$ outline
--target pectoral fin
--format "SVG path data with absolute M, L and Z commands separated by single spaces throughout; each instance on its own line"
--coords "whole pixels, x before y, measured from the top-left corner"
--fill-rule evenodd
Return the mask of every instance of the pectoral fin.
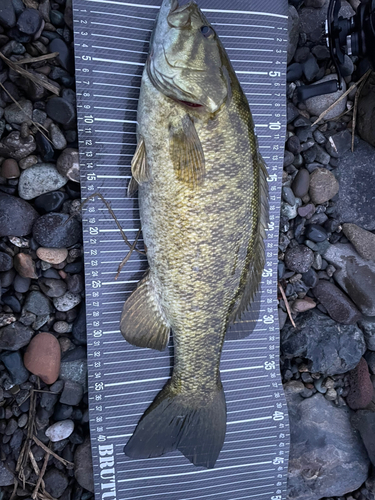
M 259 315 L 260 307 L 260 287 L 262 275 L 265 263 L 265 249 L 264 240 L 266 237 L 266 229 L 268 225 L 268 186 L 267 179 L 268 175 L 264 161 L 258 152 L 253 159 L 258 164 L 258 196 L 254 197 L 252 212 L 258 211 L 257 221 L 254 227 L 248 249 L 248 260 L 249 264 L 242 274 L 239 293 L 228 321 L 229 327 L 226 336 L 227 339 L 232 340 L 246 337 L 251 333 L 255 326 Z M 240 319 L 246 311 L 247 314 L 245 323 L 236 324 L 236 321 Z
M 124 305 L 121 317 L 120 328 L 122 334 L 129 343 L 138 347 L 146 347 L 156 349 L 161 351 L 164 350 L 168 343 L 170 332 L 170 328 L 167 324 L 157 300 L 156 294 L 148 275 L 139 282 L 136 289 L 127 300 Z
M 131 167 L 132 175 L 135 180 L 138 184 L 142 184 L 150 179 L 150 171 L 147 159 L 145 144 L 144 140 L 141 136 L 138 143 L 137 148 L 131 163 Z
M 170 127 L 170 156 L 178 179 L 192 187 L 194 187 L 202 181 L 205 175 L 205 161 L 203 149 L 193 121 L 189 115 L 185 115 L 180 124 Z

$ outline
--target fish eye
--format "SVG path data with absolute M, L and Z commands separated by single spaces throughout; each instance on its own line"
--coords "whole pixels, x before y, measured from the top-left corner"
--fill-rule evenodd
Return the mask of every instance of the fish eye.
M 201 32 L 205 38 L 212 38 L 214 34 L 214 30 L 211 27 L 207 26 L 202 26 L 201 28 Z

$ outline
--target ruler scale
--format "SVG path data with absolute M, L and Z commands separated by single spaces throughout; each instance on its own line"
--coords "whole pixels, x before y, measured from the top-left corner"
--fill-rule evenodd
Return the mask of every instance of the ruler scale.
M 231 500 L 249 499 L 285 500 L 289 435 L 287 411 L 279 373 L 279 335 L 276 298 L 279 212 L 286 116 L 285 82 L 287 35 L 287 0 L 234 0 L 229 4 L 223 0 L 200 0 L 199 5 L 217 31 L 228 53 L 251 107 L 261 150 L 270 174 L 270 223 L 266 242 L 266 266 L 263 274 L 260 319 L 248 339 L 225 341 L 221 364 L 221 376 L 226 397 L 228 414 L 226 440 L 214 469 L 196 468 L 179 452 L 147 460 L 131 460 L 122 452 L 140 417 L 169 378 L 173 359 L 172 343 L 164 353 L 134 347 L 125 342 L 118 328 L 122 306 L 147 268 L 146 256 L 134 252 L 115 281 L 117 269 L 128 250 L 114 221 L 100 198 L 91 199 L 84 209 L 83 227 L 85 262 L 90 420 L 96 498 L 113 500 L 157 499 L 184 500 L 206 499 Z M 161 0 L 130 1 L 112 0 L 73 0 L 78 120 L 82 199 L 98 191 L 109 202 L 130 242 L 134 241 L 140 225 L 137 199 L 126 199 L 126 187 L 130 178 L 130 163 L 136 147 L 136 115 L 141 77 L 149 46 L 149 41 Z M 245 318 L 239 328 L 247 328 Z M 140 236 L 138 247 L 142 248 L 143 242 Z

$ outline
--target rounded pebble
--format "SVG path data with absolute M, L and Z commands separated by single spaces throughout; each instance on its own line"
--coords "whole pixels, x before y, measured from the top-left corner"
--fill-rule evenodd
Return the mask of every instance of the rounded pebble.
M 49 263 L 54 264 L 59 264 L 63 262 L 67 258 L 68 254 L 68 250 L 65 248 L 51 248 L 39 247 L 36 252 L 37 256 L 42 260 Z
M 53 97 L 47 101 L 46 108 L 47 113 L 50 118 L 58 123 L 66 125 L 70 125 L 74 121 L 75 117 L 75 107 L 71 103 L 60 97 Z
M 74 422 L 71 420 L 63 420 L 58 422 L 57 422 L 52 425 L 46 429 L 45 433 L 48 438 L 53 442 L 57 442 L 67 438 L 73 433 L 74 429 Z
M 298 245 L 291 248 L 289 247 L 286 251 L 284 260 L 287 268 L 293 271 L 300 273 L 306 273 L 311 267 L 314 261 L 314 254 L 311 249 L 303 245 Z
M 72 309 L 81 302 L 82 298 L 80 295 L 72 293 L 73 292 L 68 291 L 63 295 L 59 297 L 53 299 L 53 302 L 56 309 L 63 312 L 68 311 Z
M 309 193 L 312 203 L 317 205 L 322 204 L 328 201 L 334 197 L 338 193 L 339 189 L 339 185 L 334 175 L 329 170 L 322 168 L 316 168 L 310 176 L 310 180 Z
M 68 221 L 69 217 L 67 214 L 59 213 L 48 213 L 38 218 L 33 227 L 33 237 L 41 246 L 51 248 L 58 248 L 69 247 L 78 242 L 81 238 L 81 224 L 73 218 Z
M 4 252 L 0 252 L 0 272 L 2 272 L 9 271 L 13 266 L 13 260 L 11 256 Z
M 59 343 L 55 336 L 46 332 L 41 332 L 32 339 L 26 351 L 24 358 L 25 367 L 32 373 L 38 376 L 47 384 L 53 384 L 58 378 L 60 370 L 61 353 Z
M 292 189 L 296 197 L 302 198 L 308 193 L 309 189 L 310 175 L 307 169 L 301 168 L 294 179 L 292 185 Z
M 0 237 L 5 236 L 19 236 L 17 237 L 25 236 L 31 233 L 32 227 L 38 216 L 38 214 L 34 208 L 26 201 L 8 194 L 0 192 Z
M 4 161 L 1 166 L 1 175 L 6 178 L 9 179 L 14 179 L 19 177 L 20 175 L 20 170 L 17 161 L 13 159 L 10 158 L 5 160 Z
M 31 255 L 24 253 L 18 253 L 14 258 L 14 266 L 19 275 L 24 278 L 37 279 L 38 277 L 36 270 L 35 263 L 33 260 Z
M 78 150 L 71 148 L 66 148 L 59 157 L 57 161 L 56 167 L 60 174 L 71 180 L 75 182 L 80 182 L 79 156 Z
M 29 200 L 48 192 L 57 190 L 67 183 L 67 179 L 61 175 L 52 164 L 37 164 L 23 171 L 21 174 L 19 182 L 19 196 L 25 200 Z

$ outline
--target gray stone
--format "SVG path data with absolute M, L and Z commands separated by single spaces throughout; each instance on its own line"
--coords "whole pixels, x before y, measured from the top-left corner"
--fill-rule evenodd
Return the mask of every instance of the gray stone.
M 289 413 L 291 436 L 291 445 L 289 461 L 288 490 L 288 500 L 318 500 L 328 497 L 338 497 L 355 490 L 361 486 L 368 476 L 369 459 L 358 433 L 353 430 L 350 422 L 351 410 L 344 406 L 338 407 L 326 400 L 323 395 L 318 393 L 305 400 L 301 396 L 304 386 L 296 381 L 286 383 L 285 389 Z
M 74 462 L 75 466 L 74 470 L 74 474 L 77 481 L 81 487 L 91 492 L 94 492 L 94 484 L 93 471 L 92 456 L 91 447 L 89 439 L 85 439 L 87 440 L 82 444 L 77 447 L 74 457 Z
M 351 149 L 351 134 L 348 129 L 344 130 L 333 135 L 328 138 L 327 146 L 327 150 L 331 156 L 336 157 L 341 157 Z M 328 151 L 328 145 L 331 146 Z
M 60 374 L 59 378 L 65 381 L 70 380 L 78 383 L 84 387 L 84 392 L 87 392 L 87 364 L 86 359 L 77 359 L 79 360 L 67 361 L 61 361 Z
M 302 168 L 301 168 L 294 179 L 292 184 L 292 188 L 294 193 L 296 197 L 302 198 L 308 193 L 309 187 L 310 176 L 308 171 L 306 169 Z
M 375 213 L 373 208 L 375 196 L 375 171 L 374 166 L 375 148 L 361 140 L 353 153 L 349 152 L 339 159 L 339 165 L 336 170 L 340 186 L 339 198 L 336 204 L 337 217 L 341 223 L 353 223 L 366 230 L 375 230 Z
M 66 420 L 58 421 L 47 428 L 45 432 L 46 436 L 53 442 L 58 442 L 63 440 L 69 437 L 73 433 L 74 427 L 74 422 L 68 419 Z
M 326 280 L 320 280 L 313 290 L 315 297 L 323 304 L 331 318 L 339 323 L 346 324 L 354 324 L 359 321 L 362 316 L 354 304 L 338 287 Z
M 52 123 L 50 126 L 51 141 L 52 141 L 54 148 L 58 150 L 62 150 L 66 147 L 67 143 L 66 139 L 64 135 L 60 129 L 56 124 Z
M 375 351 L 375 318 L 367 317 L 363 317 L 358 323 L 359 328 L 362 330 L 366 342 L 367 348 L 368 349 L 372 351 Z
M 358 253 L 363 259 L 368 260 L 375 261 L 375 234 L 372 233 L 354 224 L 349 223 L 345 223 L 342 227 L 343 231 L 345 235 L 352 244 Z
M 80 240 L 81 236 L 81 226 L 79 222 L 73 218 L 68 221 L 69 217 L 67 214 L 51 212 L 38 218 L 33 227 L 33 238 L 42 246 L 50 248 L 64 248 L 72 246 Z
M 53 311 L 52 305 L 48 299 L 45 295 L 38 291 L 31 291 L 28 295 L 24 304 L 23 309 L 28 312 L 30 312 L 38 316 L 42 316 L 47 315 Z
M 307 109 L 312 116 L 318 116 L 330 106 L 338 100 L 346 90 L 346 85 L 344 80 L 343 82 L 342 89 L 337 91 L 333 93 L 316 96 L 309 98 L 305 102 Z M 347 97 L 345 97 L 326 114 L 324 119 L 328 120 L 336 117 L 346 110 Z M 311 85 L 313 85 L 317 83 L 321 83 L 332 80 L 337 79 L 337 74 L 332 74 L 326 76 L 317 82 L 315 82 Z
M 333 276 L 335 280 L 357 306 L 362 313 L 368 316 L 375 316 L 375 263 L 361 258 L 355 250 L 353 246 L 349 244 L 338 244 L 334 245 L 330 245 L 322 255 L 327 261 L 335 266 L 337 270 Z
M 369 457 L 373 465 L 375 465 L 375 412 L 368 410 L 359 410 L 353 415 L 351 420 L 354 427 L 360 434 L 363 442 L 365 446 Z
M 311 173 L 310 178 L 309 193 L 311 200 L 315 205 L 322 204 L 331 199 L 338 193 L 339 189 L 339 184 L 336 179 L 334 175 L 328 170 L 324 168 L 317 168 Z
M 282 188 L 282 196 L 283 198 L 289 205 L 294 206 L 296 202 L 295 196 L 291 188 L 286 186 Z
M 55 308 L 59 311 L 64 312 L 68 311 L 72 309 L 81 302 L 82 298 L 80 295 L 67 291 L 65 294 L 59 297 L 54 298 L 53 301 Z
M 363 88 L 362 88 L 360 96 L 358 100 L 357 129 L 361 138 L 375 147 L 375 101 L 374 97 L 375 89 L 375 75 L 373 72 L 369 77 Z
M 30 167 L 22 172 L 19 181 L 19 194 L 21 198 L 29 200 L 48 192 L 57 190 L 67 183 L 67 179 L 61 175 L 56 169 L 53 164 L 41 163 Z
M 77 149 L 70 148 L 66 148 L 59 157 L 57 161 L 56 167 L 60 174 L 68 179 L 80 183 L 79 153 Z
M 45 483 L 45 488 L 47 492 L 55 498 L 60 498 L 63 493 L 67 487 L 69 482 L 67 476 L 62 472 L 54 467 L 50 467 L 52 468 L 48 469 L 43 478 Z
M 33 110 L 33 106 L 31 101 L 25 99 L 21 99 L 18 101 L 19 107 L 16 103 L 11 104 L 5 108 L 4 113 L 5 118 L 8 123 L 13 124 L 18 124 L 20 125 L 25 122 L 29 125 L 32 123 L 31 121 Z M 21 111 L 20 106 L 22 109 Z
M 65 282 L 61 279 L 45 278 L 43 277 L 38 280 L 41 289 L 47 296 L 53 298 L 60 297 L 67 291 L 67 286 Z
M 281 201 L 281 215 L 285 217 L 289 220 L 294 219 L 297 215 L 297 205 L 292 206 L 288 203 L 283 201 L 282 203 Z
M 79 405 L 84 393 L 82 385 L 76 382 L 69 380 L 65 382 L 64 388 L 59 401 L 61 403 L 74 406 Z
M 312 310 L 298 315 L 295 320 L 296 329 L 288 321 L 281 332 L 281 350 L 285 357 L 289 358 L 298 357 L 306 358 L 312 361 L 311 372 L 317 372 L 327 375 L 333 375 L 343 373 L 355 368 L 366 349 L 363 333 L 356 325 L 342 325 L 316 310 Z
M 298 245 L 291 248 L 288 248 L 285 254 L 285 264 L 287 268 L 293 271 L 300 273 L 306 273 L 311 267 L 313 263 L 314 259 L 314 255 L 312 251 L 307 247 L 302 245 Z
M 317 9 L 309 7 L 305 7 L 300 10 L 300 23 L 301 21 L 300 32 L 306 33 L 307 40 L 313 42 L 317 42 L 324 37 L 325 33 L 325 22 L 327 18 L 328 2 L 326 2 L 321 9 Z
M 299 16 L 297 11 L 293 5 L 289 5 L 288 12 L 288 38 L 287 61 L 288 65 L 292 60 L 297 47 L 299 36 L 300 29 L 300 25 Z
M 33 135 L 30 135 L 25 138 L 22 138 L 19 131 L 12 131 L 7 137 L 2 139 L 0 143 L 0 157 L 9 157 L 14 159 L 18 161 L 26 157 L 35 151 L 36 147 L 36 143 Z
M 3 461 L 0 461 L 0 485 L 1 487 L 5 486 L 9 486 L 14 484 L 14 475 L 8 469 L 5 465 Z
M 0 329 L 0 349 L 4 349 L 12 351 L 16 351 L 22 347 L 28 345 L 34 332 L 32 329 L 18 322 L 15 322 Z

